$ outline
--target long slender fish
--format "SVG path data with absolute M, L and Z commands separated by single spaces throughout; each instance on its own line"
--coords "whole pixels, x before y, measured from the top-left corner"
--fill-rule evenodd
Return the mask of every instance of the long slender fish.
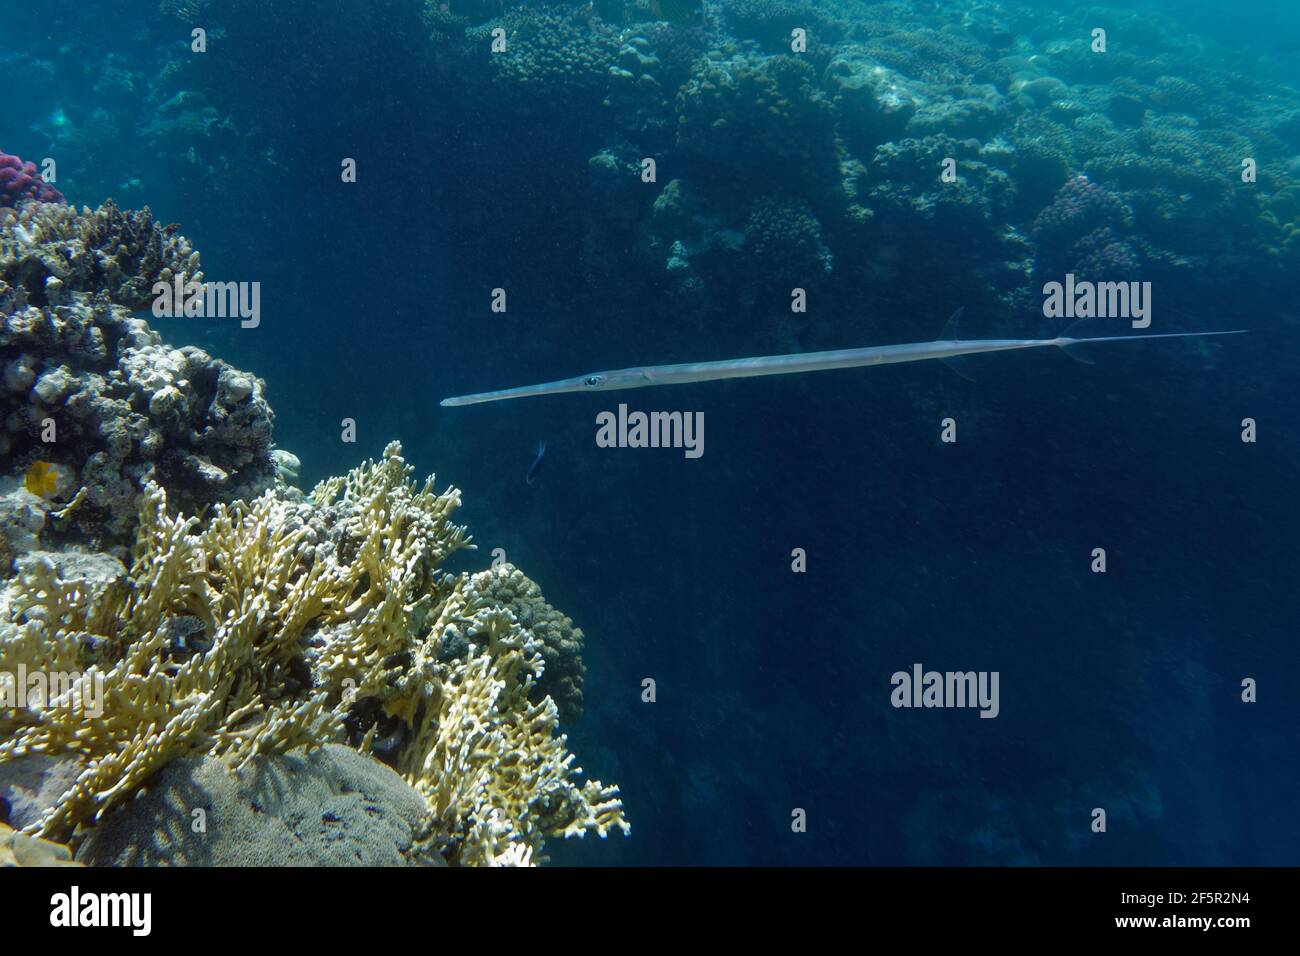
M 797 373 L 932 360 L 949 360 L 972 354 L 1036 348 L 1055 347 L 1069 352 L 1074 346 L 1100 343 L 1149 341 L 1154 339 L 1191 338 L 1244 333 L 1248 330 L 1221 331 L 1082 338 L 960 340 L 949 340 L 734 359 L 708 362 L 639 367 L 597 372 L 557 381 L 446 398 L 439 403 L 444 407 L 468 405 L 528 397 L 574 392 L 607 391 L 728 379 Z

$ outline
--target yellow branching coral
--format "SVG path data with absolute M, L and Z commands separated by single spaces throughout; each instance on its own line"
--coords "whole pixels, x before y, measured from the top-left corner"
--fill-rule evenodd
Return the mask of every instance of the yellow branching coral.
M 462 578 L 442 607 L 431 632 L 438 658 L 460 638 L 466 639 L 463 655 L 442 666 L 436 708 L 425 714 L 399 767 L 426 797 L 439 821 L 449 830 L 457 860 L 491 864 L 541 850 L 546 835 L 581 836 L 590 830 L 603 837 L 616 828 L 628 831 L 617 789 L 591 780 L 579 787 L 572 778 L 582 771 L 573 766 L 574 756 L 566 750 L 564 735 L 557 736 L 558 714 L 555 702 L 548 695 L 535 703 L 528 697 L 544 668 L 540 639 L 519 624 L 511 609 L 484 603 Z
M 544 669 L 545 639 L 526 625 L 536 611 L 538 624 L 572 623 L 546 605 L 535 585 L 516 571 L 513 585 L 528 601 L 502 601 L 482 576 L 446 574 L 438 566 L 451 554 L 470 545 L 464 529 L 451 521 L 461 494 L 416 485 L 394 442 L 379 460 L 322 483 L 302 502 L 269 492 L 252 501 L 217 505 L 207 520 L 168 514 L 165 492 L 150 484 L 143 495 L 132 567 L 124 579 L 99 587 L 62 580 L 50 560 L 31 560 L 0 599 L 0 660 L 5 668 L 78 675 L 58 696 L 0 719 L 0 762 L 35 753 L 73 755 L 82 769 L 72 787 L 30 830 L 44 837 L 67 837 L 137 791 L 157 770 L 181 754 L 199 750 L 236 760 L 344 739 L 391 762 L 425 797 L 449 861 L 467 864 L 525 864 L 540 858 L 545 838 L 627 830 L 616 788 L 574 781 L 580 772 L 559 733 L 557 704 L 535 690 Z M 102 686 L 94 714 L 85 687 Z
M 0 745 L 0 761 L 38 752 L 75 755 L 84 766 L 76 782 L 35 828 L 42 836 L 65 835 L 77 824 L 92 820 L 128 796 L 171 759 L 197 748 L 243 757 L 321 743 L 342 734 L 339 719 L 326 705 L 325 694 L 291 694 L 288 663 L 296 637 L 289 626 L 309 596 L 286 601 L 276 589 L 294 573 L 297 538 L 272 527 L 269 516 L 276 502 L 269 494 L 250 505 L 221 506 L 206 530 L 195 535 L 196 519 L 167 516 L 163 490 L 151 484 L 143 494 L 137 544 L 128 586 L 93 595 L 83 585 L 62 583 L 49 560 L 36 560 L 11 586 L 6 615 L 13 628 L 0 631 L 0 658 L 8 669 L 21 664 L 30 672 L 79 674 L 74 685 L 58 697 L 28 708 L 24 727 Z M 204 633 L 202 653 L 182 645 L 182 622 L 189 634 Z

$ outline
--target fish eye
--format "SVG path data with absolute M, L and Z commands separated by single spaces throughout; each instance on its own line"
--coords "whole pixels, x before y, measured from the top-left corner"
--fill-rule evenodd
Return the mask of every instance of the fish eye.
M 605 381 L 604 376 L 598 375 L 587 376 L 583 383 L 589 387 L 598 387 Z

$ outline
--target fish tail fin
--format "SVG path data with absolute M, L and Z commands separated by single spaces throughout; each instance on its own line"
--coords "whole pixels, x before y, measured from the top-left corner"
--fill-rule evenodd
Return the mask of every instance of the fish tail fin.
M 960 324 L 965 310 L 964 306 L 955 310 L 945 323 L 939 340 L 951 342 L 961 341 Z M 965 356 L 950 356 L 940 359 L 942 363 L 956 374 L 967 381 L 973 382 L 977 379 L 970 370 L 972 365 Z
M 1084 318 L 1076 321 L 1066 328 L 1059 337 L 1061 341 L 1060 350 L 1075 361 L 1085 365 L 1095 365 L 1096 361 L 1077 346 L 1077 342 L 1091 340 L 1095 341 L 1102 337 L 1096 335 L 1096 319 Z

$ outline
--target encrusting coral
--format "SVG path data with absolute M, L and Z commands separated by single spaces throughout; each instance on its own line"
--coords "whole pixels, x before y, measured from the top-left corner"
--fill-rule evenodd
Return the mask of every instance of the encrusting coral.
M 553 614 L 538 616 L 535 632 L 510 607 L 547 608 L 535 586 L 512 568 L 502 572 L 518 595 L 501 602 L 481 575 L 441 573 L 439 564 L 470 544 L 464 529 L 450 520 L 461 499 L 455 487 L 436 494 L 431 480 L 418 487 L 394 442 L 379 460 L 320 484 L 305 500 L 270 490 L 253 500 L 216 504 L 206 520 L 168 513 L 166 492 L 152 482 L 143 491 L 132 567 L 124 580 L 97 589 L 61 579 L 50 560 L 29 560 L 0 598 L 0 658 L 8 667 L 78 675 L 49 701 L 18 709 L 0 730 L 0 763 L 34 753 L 71 755 L 83 767 L 72 787 L 29 831 L 46 838 L 68 838 L 130 796 L 160 768 L 182 753 L 204 752 L 240 760 L 345 739 L 391 763 L 426 797 L 446 860 L 463 864 L 529 863 L 540 858 L 545 838 L 629 830 L 615 787 L 574 781 L 580 772 L 557 730 L 558 704 L 534 692 L 545 668 L 545 631 L 558 625 Z M 87 688 L 102 680 L 102 712 L 92 714 Z

